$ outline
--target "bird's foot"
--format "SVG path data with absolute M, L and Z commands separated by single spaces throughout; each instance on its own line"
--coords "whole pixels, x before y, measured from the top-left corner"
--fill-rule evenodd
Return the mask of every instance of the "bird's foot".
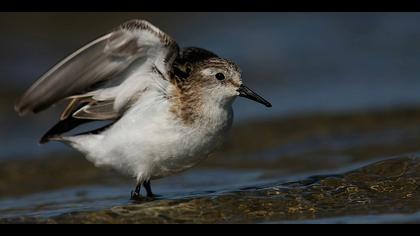
M 135 201 L 140 201 L 144 200 L 144 196 L 143 198 L 138 192 L 134 191 L 131 192 L 131 196 L 130 200 Z
M 142 195 L 134 191 L 133 192 L 132 190 L 130 199 L 131 201 L 140 202 L 151 201 L 156 200 L 159 196 L 160 198 L 160 195 L 156 195 L 154 194 L 150 195 L 150 194 L 146 196 L 142 196 Z

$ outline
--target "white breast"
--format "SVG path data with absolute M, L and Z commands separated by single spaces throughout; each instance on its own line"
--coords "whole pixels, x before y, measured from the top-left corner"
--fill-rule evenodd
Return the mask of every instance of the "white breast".
M 213 107 L 208 111 L 209 115 L 192 126 L 185 125 L 169 111 L 170 106 L 169 101 L 161 96 L 155 96 L 152 90 L 142 98 L 141 103 L 137 104 L 110 128 L 101 134 L 77 137 L 74 147 L 86 154 L 88 159 L 99 166 L 110 166 L 120 171 L 135 177 L 140 181 L 152 178 L 158 178 L 182 171 L 195 165 L 215 149 L 221 142 L 232 123 L 233 113 L 231 108 Z

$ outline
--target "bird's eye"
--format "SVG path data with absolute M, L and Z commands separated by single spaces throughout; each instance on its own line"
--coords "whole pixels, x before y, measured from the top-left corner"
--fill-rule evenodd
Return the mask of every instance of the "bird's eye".
M 216 79 L 220 80 L 224 80 L 225 78 L 224 74 L 222 73 L 218 73 L 215 75 Z

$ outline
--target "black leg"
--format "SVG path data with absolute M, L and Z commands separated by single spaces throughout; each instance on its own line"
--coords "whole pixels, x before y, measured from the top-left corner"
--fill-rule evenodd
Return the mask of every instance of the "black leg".
M 131 192 L 131 200 L 139 200 L 141 197 L 140 193 L 141 187 L 141 183 L 137 184 L 137 185 L 134 191 Z
M 143 185 L 146 190 L 147 194 L 147 197 L 153 197 L 155 196 L 152 192 L 150 181 L 151 180 L 148 180 L 144 182 Z

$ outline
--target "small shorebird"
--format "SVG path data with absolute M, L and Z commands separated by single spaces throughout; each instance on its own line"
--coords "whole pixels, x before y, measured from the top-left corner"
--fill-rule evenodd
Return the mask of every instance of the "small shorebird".
M 230 129 L 233 117 L 232 104 L 237 96 L 242 96 L 271 107 L 270 103 L 242 84 L 240 68 L 232 62 L 204 49 L 189 47 L 181 49 L 171 37 L 145 20 L 131 20 L 84 46 L 57 64 L 31 86 L 16 103 L 15 110 L 21 115 L 40 112 L 64 98 L 69 101 L 58 122 L 39 140 L 42 144 L 52 140 L 65 143 L 84 154 L 86 158 L 97 166 L 108 166 L 137 179 L 137 185 L 131 195 L 132 199 L 140 199 L 140 189 L 143 184 L 148 196 L 153 196 L 149 180 L 167 176 L 188 169 L 200 161 L 218 147 L 226 133 Z M 63 136 L 63 134 L 82 124 L 95 121 L 111 121 L 105 127 L 74 135 Z

